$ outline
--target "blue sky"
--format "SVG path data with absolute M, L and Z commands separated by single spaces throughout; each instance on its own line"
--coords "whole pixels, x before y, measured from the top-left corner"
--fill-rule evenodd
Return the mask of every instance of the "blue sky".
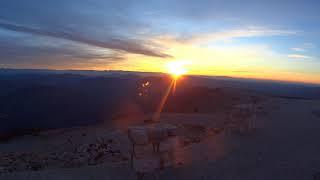
M 120 0 L 116 1 L 106 0 L 57 0 L 53 1 L 45 0 L 22 1 L 16 0 L 2 0 L 0 8 L 0 67 L 19 68 L 79 69 L 112 69 L 150 71 L 165 71 L 163 67 L 168 61 L 190 61 L 190 73 L 210 75 L 224 75 L 259 78 L 266 77 L 271 79 L 286 80 L 293 80 L 320 83 L 320 55 L 319 51 L 320 29 L 320 2 L 315 0 L 200 0 L 196 1 L 180 0 Z M 242 71 L 246 74 L 234 73 Z

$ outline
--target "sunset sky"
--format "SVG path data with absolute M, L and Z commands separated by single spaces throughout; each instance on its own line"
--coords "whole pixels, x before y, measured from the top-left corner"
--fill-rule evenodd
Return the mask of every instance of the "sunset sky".
M 243 77 L 305 82 L 320 84 L 320 1 L 314 0 L 191 0 L 81 0 L 1 0 L 0 7 L 0 68 L 26 68 L 71 69 L 116 70 L 159 72 L 167 72 L 167 64 L 172 61 L 182 61 L 189 74 Z

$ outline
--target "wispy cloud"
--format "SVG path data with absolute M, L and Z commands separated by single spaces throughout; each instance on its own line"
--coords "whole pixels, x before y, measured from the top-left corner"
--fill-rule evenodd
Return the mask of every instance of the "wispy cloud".
M 194 43 L 213 42 L 214 41 L 232 41 L 233 39 L 240 38 L 260 37 L 265 36 L 284 36 L 295 35 L 299 32 L 290 30 L 275 29 L 271 29 L 262 27 L 246 27 L 248 28 L 230 30 L 215 32 L 210 33 L 201 35 L 197 35 L 192 37 L 189 39 L 183 39 L 189 41 L 190 41 Z
M 97 48 L 93 47 L 72 42 L 62 42 L 58 39 L 40 38 L 32 38 L 33 45 L 31 46 L 26 42 L 24 42 L 24 37 L 14 38 L 14 41 L 8 41 L 4 38 L 0 38 L 0 56 L 1 58 L 0 63 L 9 65 L 9 64 L 19 66 L 25 65 L 34 66 L 45 68 L 55 67 L 56 68 L 60 68 L 68 66 L 72 68 L 72 65 L 86 64 L 87 68 L 97 64 L 102 65 L 111 64 L 120 61 L 124 60 L 123 54 L 116 51 L 108 50 L 101 48 Z M 51 43 L 43 43 L 42 40 L 51 40 Z
M 289 49 L 295 52 L 293 53 L 288 55 L 289 58 L 294 59 L 312 59 L 312 57 L 304 54 L 301 53 L 303 53 L 310 50 L 310 49 L 314 47 L 315 46 L 311 43 L 304 43 L 300 45 L 300 46 Z
M 129 39 L 114 38 L 108 38 L 104 40 L 98 40 L 94 38 L 90 38 L 89 36 L 83 36 L 74 32 L 67 31 L 61 30 L 48 30 L 21 25 L 18 25 L 14 23 L 4 22 L 6 21 L 0 21 L 0 28 L 13 31 L 26 33 L 35 35 L 46 36 L 61 39 L 67 40 L 88 45 L 97 47 L 110 49 L 118 51 L 123 51 L 129 53 L 146 55 L 147 56 L 152 56 L 154 57 L 167 58 L 171 56 L 158 51 L 154 48 L 150 48 L 144 45 L 141 41 Z
M 298 59 L 310 59 L 313 57 L 309 56 L 300 54 L 289 54 L 288 56 L 289 58 Z
M 292 51 L 300 52 L 304 52 L 309 50 L 315 47 L 313 43 L 307 42 L 309 43 L 303 43 L 302 45 L 295 47 L 291 48 Z
M 302 52 L 307 51 L 303 48 L 297 47 L 293 48 L 290 49 L 297 52 Z
M 304 42 L 302 46 L 306 48 L 314 48 L 315 46 L 313 43 L 309 42 L 305 43 Z

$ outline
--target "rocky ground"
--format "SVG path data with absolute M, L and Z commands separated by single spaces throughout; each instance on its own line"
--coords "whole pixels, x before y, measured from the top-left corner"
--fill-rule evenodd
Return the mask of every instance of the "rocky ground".
M 176 166 L 160 171 L 160 179 L 199 179 L 240 180 L 244 179 L 251 180 L 267 180 L 272 179 L 291 180 L 312 179 L 320 170 L 320 160 L 318 155 L 320 144 L 318 140 L 320 124 L 319 118 L 315 113 L 319 108 L 320 102 L 315 100 L 302 100 L 274 98 L 260 104 L 254 131 L 247 133 L 237 130 L 230 132 L 224 127 L 229 126 L 227 115 L 231 112 L 212 114 L 163 114 L 161 121 L 165 123 L 170 123 L 178 127 L 180 140 L 174 154 Z M 61 130 L 43 133 L 36 136 L 26 136 L 0 144 L 0 179 L 14 180 L 19 179 L 80 179 L 134 179 L 135 175 L 129 166 L 129 153 L 130 145 L 125 130 L 107 130 L 103 127 L 86 127 Z M 146 179 L 152 179 L 152 176 L 146 176 Z M 150 122 L 139 122 L 143 124 Z
M 126 137 L 127 135 L 125 131 L 115 131 L 111 133 L 105 133 L 99 137 L 96 135 L 95 139 L 86 144 L 77 143 L 73 142 L 79 140 L 84 136 L 93 136 L 89 133 L 82 133 L 78 131 L 86 131 L 82 129 L 71 130 L 74 132 L 67 134 L 69 134 L 65 144 L 61 143 L 62 149 L 55 148 L 39 152 L 40 146 L 37 152 L 17 152 L 13 151 L 0 153 L 0 174 L 11 173 L 22 171 L 39 171 L 47 169 L 68 168 L 76 168 L 86 166 L 93 166 L 105 163 L 128 164 L 129 154 L 129 143 Z M 191 124 L 178 124 L 178 129 L 180 140 L 178 145 L 182 148 L 202 141 L 205 137 L 212 136 L 219 134 L 222 130 L 221 128 L 207 128 L 203 125 Z M 27 144 L 27 138 L 31 138 L 35 141 L 40 141 L 38 144 L 43 140 L 44 136 L 49 136 L 45 133 L 32 137 L 24 137 L 23 141 Z M 45 137 L 47 142 L 48 137 Z
M 72 168 L 90 165 L 95 165 L 100 164 L 106 162 L 118 162 L 127 161 L 127 157 L 121 154 L 120 149 L 113 149 L 113 143 L 114 143 L 111 139 L 107 141 L 103 139 L 97 139 L 97 141 L 90 144 L 84 144 L 80 146 L 76 147 L 71 151 L 55 151 L 43 153 L 17 153 L 13 152 L 9 153 L 4 153 L 0 154 L 1 159 L 0 160 L 0 173 L 10 173 L 18 171 L 37 171 L 46 169 L 51 168 Z

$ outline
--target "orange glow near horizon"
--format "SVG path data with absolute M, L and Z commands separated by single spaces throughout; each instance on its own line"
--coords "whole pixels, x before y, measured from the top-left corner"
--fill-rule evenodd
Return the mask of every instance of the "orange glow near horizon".
M 129 60 L 118 63 L 114 63 L 112 66 L 95 68 L 89 67 L 74 69 L 72 70 L 94 70 L 101 71 L 110 70 L 119 71 L 117 70 L 125 71 L 144 72 L 165 73 L 169 74 L 173 77 L 180 77 L 183 75 L 189 75 L 212 76 L 226 76 L 234 78 L 244 78 L 262 80 L 269 80 L 289 82 L 307 83 L 314 84 L 320 84 L 320 74 L 313 72 L 293 72 L 267 67 L 249 67 L 244 70 L 240 68 L 236 68 L 224 66 L 214 65 L 205 65 L 192 61 L 188 65 L 188 69 L 185 73 L 178 76 L 174 76 L 175 73 L 170 73 L 168 66 L 168 62 L 164 61 L 157 61 L 147 58 L 141 58 L 141 56 L 136 56 L 138 57 L 133 57 Z M 72 68 L 54 68 L 60 70 L 69 70 Z M 242 59 L 237 59 L 240 61 Z
M 250 44 L 246 43 L 243 44 L 238 42 L 233 43 L 232 38 L 222 42 L 219 41 L 229 36 L 238 36 L 237 31 L 231 33 L 223 34 L 216 34 L 210 37 L 204 36 L 186 41 L 180 39 L 173 36 L 155 36 L 147 39 L 150 44 L 157 45 L 159 51 L 170 56 L 165 58 L 138 54 L 128 53 L 123 54 L 120 59 L 113 60 L 100 58 L 98 59 L 91 59 L 87 62 L 75 63 L 67 63 L 63 65 L 50 66 L 38 65 L 33 65 L 33 68 L 45 69 L 68 70 L 93 70 L 104 71 L 106 70 L 144 72 L 157 72 L 170 74 L 173 78 L 178 79 L 183 75 L 221 76 L 226 76 L 231 77 L 268 80 L 320 84 L 320 70 L 319 72 L 320 62 L 318 57 L 307 59 L 293 59 L 282 53 L 275 51 L 273 47 L 267 44 L 259 43 Z M 12 68 L 30 68 L 27 64 Z M 256 31 L 248 31 L 251 33 Z M 96 52 L 101 53 L 101 51 Z
M 233 46 L 232 44 L 223 46 L 209 46 L 211 47 L 198 46 L 191 43 L 182 43 L 178 41 L 167 39 L 159 39 L 153 43 L 164 45 L 165 49 L 164 53 L 172 55 L 171 59 L 166 59 L 135 54 L 126 54 L 121 61 L 115 61 L 110 64 L 104 65 L 97 65 L 83 64 L 82 68 L 77 68 L 85 70 L 89 69 L 96 70 L 118 70 L 144 72 L 158 72 L 170 74 L 173 78 L 178 78 L 183 75 L 223 76 L 239 78 L 259 79 L 292 82 L 320 84 L 320 73 L 317 68 L 317 64 L 312 64 L 313 61 L 301 61 L 288 59 L 288 57 L 274 52 L 268 46 L 258 45 L 245 45 Z M 68 69 L 66 66 L 62 69 Z

